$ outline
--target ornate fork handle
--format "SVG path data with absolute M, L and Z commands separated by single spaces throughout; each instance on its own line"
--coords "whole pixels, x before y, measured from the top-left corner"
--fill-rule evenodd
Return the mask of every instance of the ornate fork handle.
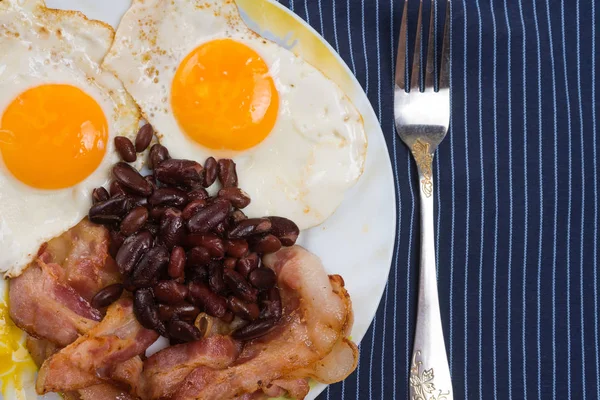
M 441 321 L 438 294 L 434 239 L 433 202 L 433 182 L 432 167 L 433 155 L 430 151 L 430 145 L 425 140 L 417 139 L 411 149 L 419 170 L 421 215 L 421 244 L 419 290 L 416 329 L 413 348 L 412 363 L 410 373 L 410 400 L 451 400 L 453 395 Z

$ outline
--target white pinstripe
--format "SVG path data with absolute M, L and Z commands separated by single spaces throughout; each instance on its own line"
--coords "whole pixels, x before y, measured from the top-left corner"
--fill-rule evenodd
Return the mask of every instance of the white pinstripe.
M 334 34 L 335 48 L 338 53 L 339 51 L 339 44 L 337 30 L 337 26 L 336 5 L 336 0 L 332 0 L 332 5 L 333 5 L 332 9 L 333 27 Z
M 351 31 L 350 26 L 351 28 L 351 20 L 350 15 L 351 17 L 350 8 L 350 0 L 347 0 L 347 26 L 348 30 L 349 50 L 352 68 L 352 72 L 356 75 L 356 68 L 352 43 Z
M 599 217 L 598 208 L 598 172 L 597 164 L 598 160 L 597 155 L 597 138 L 598 134 L 596 122 L 596 108 L 592 106 L 592 121 L 593 143 L 592 150 L 593 148 L 594 204 L 594 238 L 593 261 L 592 265 L 598 266 L 598 221 Z M 597 398 L 600 398 L 600 361 L 598 316 L 599 312 L 598 301 L 598 285 L 597 266 L 593 271 L 594 303 L 594 317 L 596 377 L 596 390 Z M 592 85 L 592 104 L 596 104 L 596 94 L 595 90 L 596 80 L 596 62 L 595 64 L 596 44 L 595 35 L 592 35 L 591 41 L 592 43 L 591 71 Z M 591 0 L 591 4 L 592 14 L 591 18 L 592 26 L 592 32 L 596 32 L 596 24 L 595 1 Z
M 310 17 L 308 9 L 308 2 L 306 1 L 304 1 L 304 6 L 306 18 L 306 22 L 310 24 Z
M 528 135 L 524 133 L 523 138 L 524 160 L 523 166 L 524 182 L 524 238 L 523 263 L 522 296 L 522 307 L 523 311 L 522 322 L 522 367 L 523 389 L 523 400 L 527 399 L 527 370 L 526 321 L 526 293 L 527 271 L 528 237 L 528 218 L 529 214 L 528 209 L 528 151 Z M 527 68 L 526 53 L 526 46 L 527 40 L 525 24 L 521 0 L 519 0 L 519 10 L 522 34 L 522 78 L 523 104 L 527 104 L 526 75 Z M 525 107 L 523 110 L 523 125 L 525 132 L 527 129 L 527 112 Z M 506 1 L 505 3 L 505 11 L 506 9 Z
M 369 80 L 368 78 L 369 74 L 367 50 L 366 44 L 365 13 L 365 0 L 361 0 L 362 10 L 362 38 L 364 51 L 365 67 L 365 75 L 368 79 L 365 79 L 365 92 L 368 93 L 369 91 Z

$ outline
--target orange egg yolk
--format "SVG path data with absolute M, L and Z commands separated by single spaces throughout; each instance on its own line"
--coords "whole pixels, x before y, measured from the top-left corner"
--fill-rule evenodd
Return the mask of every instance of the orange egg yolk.
M 202 146 L 212 149 L 241 150 L 250 148 L 258 144 L 266 138 L 275 124 L 279 108 L 279 97 L 267 65 L 257 53 L 246 45 L 231 39 L 219 39 L 205 43 L 194 50 L 183 60 L 175 74 L 172 87 L 171 100 L 174 115 L 184 133 Z
M 95 100 L 77 87 L 61 84 L 45 84 L 27 90 L 14 99 L 5 110 L 0 121 L 0 151 L 3 162 L 12 175 L 25 184 L 38 189 L 58 189 L 70 187 L 80 182 L 93 173 L 100 164 L 105 154 L 108 137 L 108 124 L 102 109 Z

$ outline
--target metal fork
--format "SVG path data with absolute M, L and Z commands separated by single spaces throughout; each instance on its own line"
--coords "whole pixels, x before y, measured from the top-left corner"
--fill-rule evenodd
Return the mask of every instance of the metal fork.
M 449 101 L 450 23 L 450 0 L 447 5 L 438 88 L 434 83 L 437 60 L 435 58 L 434 5 L 432 0 L 430 22 L 428 51 L 424 79 L 424 92 L 420 91 L 422 79 L 421 62 L 422 11 L 423 5 L 421 0 L 418 17 L 411 79 L 407 81 L 407 8 L 409 0 L 405 0 L 403 15 L 401 24 L 395 81 L 395 102 L 394 107 L 396 129 L 401 139 L 409 148 L 417 164 L 420 183 L 421 225 L 421 243 L 419 288 L 417 318 L 409 380 L 410 400 L 453 400 L 453 393 L 441 321 L 437 286 L 433 215 L 433 179 L 432 164 L 434 153 L 448 131 L 450 107 Z

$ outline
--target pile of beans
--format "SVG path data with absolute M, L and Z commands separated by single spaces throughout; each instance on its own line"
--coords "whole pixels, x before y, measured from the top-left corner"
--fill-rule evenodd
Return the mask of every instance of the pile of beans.
M 111 239 L 110 251 L 124 277 L 124 283 L 109 286 L 101 290 L 92 300 L 94 307 L 103 308 L 117 300 L 125 289 L 133 293 L 135 314 L 140 323 L 177 343 L 201 339 L 203 334 L 193 323 L 202 312 L 230 324 L 236 316 L 247 322 L 231 334 L 235 339 L 246 341 L 262 336 L 274 328 L 282 313 L 281 301 L 274 271 L 261 266 L 262 255 L 278 251 L 281 247 L 294 245 L 299 233 L 298 225 L 288 219 L 279 217 L 249 218 L 242 211 L 252 200 L 239 188 L 235 164 L 232 160 L 208 158 L 203 166 L 194 161 L 171 159 L 167 148 L 159 144 L 151 146 L 148 162 L 153 174 L 144 176 L 126 162 L 118 162 L 112 169 L 114 179 L 108 190 L 102 187 L 94 190 L 89 220 L 109 227 Z M 153 129 L 147 125 L 140 129 L 134 144 L 124 136 L 115 138 L 116 148 L 124 161 L 134 162 L 138 153 L 147 149 L 153 136 Z M 218 180 L 222 188 L 215 197 L 209 196 L 206 189 Z

